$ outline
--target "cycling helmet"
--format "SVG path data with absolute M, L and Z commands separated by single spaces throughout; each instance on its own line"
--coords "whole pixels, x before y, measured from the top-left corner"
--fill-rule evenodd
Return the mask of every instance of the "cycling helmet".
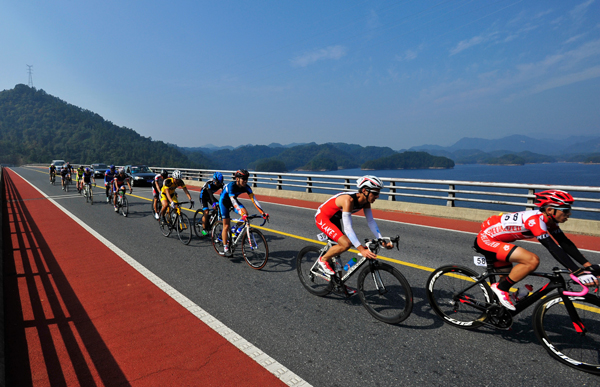
M 534 204 L 541 208 L 551 207 L 559 209 L 563 208 L 566 209 L 570 209 L 575 199 L 568 193 L 564 191 L 560 190 L 548 190 L 544 191 L 535 193 L 535 197 Z
M 84 171 L 87 173 L 89 173 L 90 172 L 90 168 L 88 167 L 86 167 Z
M 119 168 L 118 173 L 120 174 L 124 174 L 125 172 L 124 168 Z
M 181 172 L 178 170 L 174 170 L 172 173 L 172 177 L 175 179 L 181 179 Z
M 115 165 L 111 165 L 110 168 L 110 169 L 113 173 L 115 170 Z
M 222 173 L 218 172 L 215 172 L 213 175 L 213 180 L 218 183 L 221 184 L 223 184 L 223 177 Z
M 162 169 L 160 173 L 161 176 L 166 179 L 168 176 L 168 171 L 164 169 Z
M 367 188 L 368 191 L 375 190 L 381 190 L 383 187 L 383 183 L 380 179 L 375 176 L 371 175 L 366 175 L 364 176 L 359 178 L 356 183 L 359 190 L 363 188 Z
M 235 176 L 236 178 L 240 177 L 238 178 L 248 179 L 249 175 L 249 172 L 245 169 L 241 169 L 237 171 L 236 170 Z

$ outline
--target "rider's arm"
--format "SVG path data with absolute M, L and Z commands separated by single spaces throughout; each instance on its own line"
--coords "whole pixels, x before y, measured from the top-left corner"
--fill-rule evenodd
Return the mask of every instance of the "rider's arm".
M 382 238 L 382 236 L 380 232 L 372 214 L 371 208 L 363 208 L 363 212 L 367 221 L 368 225 L 374 236 L 378 239 Z
M 243 214 L 243 210 L 244 212 L 245 210 L 244 206 L 240 203 L 234 195 L 230 195 L 230 200 L 233 206 L 234 206 L 235 212 L 239 214 Z
M 591 264 L 582 254 L 571 240 L 559 229 L 551 231 L 552 235 L 557 242 L 560 246 L 567 254 L 578 262 L 582 265 L 586 266 L 590 266 Z
M 577 271 L 579 268 L 572 259 L 568 256 L 566 252 L 558 246 L 548 233 L 546 233 L 537 237 L 541 244 L 550 252 L 552 256 L 564 266 L 573 272 Z
M 249 196 L 251 200 L 255 206 L 259 211 L 263 216 L 265 213 L 263 209 L 261 208 L 260 204 L 253 193 L 250 193 Z
M 356 235 L 352 227 L 352 221 L 351 212 L 342 212 L 342 218 L 344 230 L 344 232 L 354 246 L 356 248 L 360 248 L 358 247 L 362 245 L 361 244 Z
M 184 187 L 182 188 L 183 190 L 186 194 L 189 200 L 192 201 L 192 199 L 191 195 L 188 190 L 187 187 Z

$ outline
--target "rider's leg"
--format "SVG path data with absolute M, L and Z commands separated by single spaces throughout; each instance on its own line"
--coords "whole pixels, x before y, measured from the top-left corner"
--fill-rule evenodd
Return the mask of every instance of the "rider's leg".
M 228 243 L 229 239 L 228 237 L 230 233 L 231 225 L 230 221 L 231 222 L 230 218 L 224 218 L 223 221 L 222 240 L 223 240 L 224 248 L 227 250 L 229 247 Z
M 525 278 L 530 273 L 534 271 L 538 266 L 540 261 L 537 255 L 520 247 L 516 247 L 512 252 L 508 258 L 508 261 L 516 264 L 510 271 L 510 273 L 499 282 L 498 289 L 505 291 L 509 291 L 511 286 Z
M 203 209 L 203 219 L 202 217 L 203 229 L 206 230 L 207 230 L 208 226 L 209 214 L 209 210 L 207 209 Z
M 322 261 L 329 261 L 332 257 L 340 255 L 351 248 L 352 245 L 348 237 L 343 235 L 337 240 L 337 245 L 333 245 L 321 258 Z

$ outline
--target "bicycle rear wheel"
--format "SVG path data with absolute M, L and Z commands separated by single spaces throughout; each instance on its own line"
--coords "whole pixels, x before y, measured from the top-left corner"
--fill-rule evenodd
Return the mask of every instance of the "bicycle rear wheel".
M 493 300 L 492 291 L 486 281 L 469 288 L 476 280 L 478 273 L 465 267 L 455 266 L 442 266 L 434 271 L 429 277 L 426 284 L 426 291 L 429 303 L 436 314 L 449 324 L 462 329 L 473 329 L 481 326 L 488 317 L 487 312 L 474 307 L 472 301 L 477 301 L 481 303 L 491 303 Z
M 250 239 L 248 239 L 248 232 L 244 232 L 244 235 L 242 239 L 242 254 L 248 265 L 252 268 L 258 270 L 262 269 L 266 265 L 269 255 L 269 251 L 267 242 L 263 234 L 259 230 L 253 229 L 249 229 Z
M 125 217 L 127 217 L 128 213 L 128 202 L 127 197 L 123 194 L 120 207 L 120 213 Z
M 212 245 L 216 252 L 220 255 L 224 255 L 223 239 L 222 238 L 223 225 L 222 221 L 218 221 L 220 222 L 216 222 L 211 230 L 211 241 Z
M 189 219 L 186 214 L 182 213 L 177 216 L 177 220 L 176 224 L 177 228 L 177 234 L 180 240 L 184 245 L 188 245 L 190 243 L 192 236 L 192 231 Z
M 372 316 L 381 321 L 391 324 L 396 324 L 402 322 L 412 313 L 413 301 L 412 291 L 408 282 L 400 271 L 389 265 L 379 262 L 374 265 L 369 265 L 362 270 L 357 280 L 358 286 L 358 293 L 363 305 Z
M 198 209 L 195 213 L 192 222 L 192 227 L 194 230 L 195 235 L 200 238 L 201 238 L 205 235 L 202 234 L 203 227 L 202 222 L 203 217 L 203 213 L 202 209 Z
M 315 246 L 305 246 L 298 254 L 296 258 L 296 267 L 299 278 L 303 286 L 312 294 L 319 296 L 324 296 L 331 292 L 333 288 L 333 283 L 329 277 L 320 271 L 317 262 L 321 254 L 321 249 Z
M 580 323 L 572 320 L 568 312 L 560 294 L 556 294 L 541 301 L 535 309 L 533 321 L 534 331 L 538 339 L 552 357 L 565 364 L 582 371 L 600 375 L 600 298 L 589 294 L 583 297 L 569 297 L 575 307 Z

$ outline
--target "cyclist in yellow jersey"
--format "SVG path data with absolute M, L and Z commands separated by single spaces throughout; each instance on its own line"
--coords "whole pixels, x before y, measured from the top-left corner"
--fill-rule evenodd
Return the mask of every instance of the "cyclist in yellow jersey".
M 78 191 L 82 190 L 83 188 L 83 179 L 84 169 L 83 165 L 80 165 L 76 171 L 76 186 Z
M 181 178 L 181 172 L 178 170 L 174 170 L 171 177 L 164 180 L 163 185 L 161 189 L 161 198 L 162 207 L 160 215 L 160 219 L 162 219 L 166 210 L 169 205 L 173 208 L 175 207 L 175 203 L 177 203 L 177 193 L 175 192 L 177 188 L 182 188 L 186 194 L 193 208 L 194 202 L 185 184 Z

